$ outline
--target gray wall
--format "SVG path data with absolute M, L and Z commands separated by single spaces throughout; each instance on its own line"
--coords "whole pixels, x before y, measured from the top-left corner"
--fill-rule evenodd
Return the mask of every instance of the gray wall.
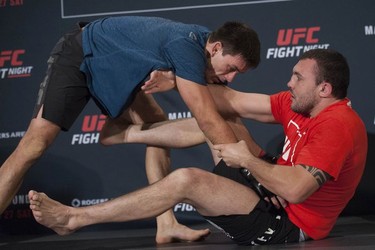
M 27 127 L 31 117 L 39 85 L 43 78 L 46 68 L 46 61 L 52 48 L 61 35 L 72 28 L 77 21 L 89 21 L 106 16 L 127 15 L 159 16 L 189 23 L 196 23 L 215 29 L 227 20 L 245 21 L 258 31 L 262 44 L 262 62 L 258 68 L 237 78 L 231 86 L 239 90 L 272 94 L 285 89 L 293 67 L 302 49 L 314 47 L 333 48 L 343 53 L 348 59 L 351 69 L 351 83 L 349 95 L 354 107 L 366 124 L 369 137 L 369 151 L 366 172 L 355 197 L 342 215 L 373 214 L 375 205 L 374 169 L 375 128 L 374 123 L 375 109 L 374 73 L 375 39 L 375 2 L 371 0 L 259 1 L 178 0 L 170 1 L 60 0 L 47 1 L 35 0 L 0 0 L 0 162 L 4 161 L 15 148 Z M 107 200 L 141 187 L 147 184 L 144 168 L 144 145 L 122 145 L 103 147 L 97 143 L 98 126 L 103 118 L 94 104 L 90 102 L 69 132 L 61 133 L 56 142 L 42 159 L 29 171 L 22 186 L 12 203 L 0 218 L 0 233 L 13 234 L 28 232 L 44 232 L 45 229 L 35 223 L 28 208 L 27 193 L 29 189 L 43 190 L 50 196 L 68 205 L 82 206 Z M 188 166 L 197 166 L 208 170 L 212 169 L 212 161 L 206 144 L 194 148 L 172 151 L 173 168 Z M 266 125 L 245 121 L 256 140 L 270 152 L 277 153 L 283 138 L 281 127 L 274 125 Z M 191 115 L 176 93 L 166 93 L 155 96 L 171 118 Z M 175 207 L 178 218 L 183 222 L 195 223 L 202 220 L 189 205 L 181 204 Z M 107 228 L 154 226 L 154 219 L 138 222 L 93 226 L 86 230 L 99 230 Z M 301 35 L 295 42 L 278 38 L 278 32 L 290 29 L 294 37 Z M 289 50 L 288 55 L 282 52 Z M 305 28 L 302 32 L 297 28 Z

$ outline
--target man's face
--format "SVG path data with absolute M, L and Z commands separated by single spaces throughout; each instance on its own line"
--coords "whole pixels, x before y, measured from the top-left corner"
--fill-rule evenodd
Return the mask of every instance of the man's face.
M 305 59 L 298 62 L 293 69 L 293 73 L 291 78 L 287 85 L 290 89 L 292 96 L 292 101 L 291 108 L 294 112 L 303 114 L 310 115 L 315 106 L 319 103 L 319 85 L 316 84 L 316 78 L 317 70 L 316 61 L 311 59 Z
M 242 57 L 238 55 L 234 56 L 227 54 L 223 56 L 222 49 L 218 49 L 212 53 L 210 58 L 208 59 L 209 63 L 206 72 L 206 79 L 208 83 L 232 82 L 235 76 L 239 73 L 243 73 L 248 70 L 245 62 Z

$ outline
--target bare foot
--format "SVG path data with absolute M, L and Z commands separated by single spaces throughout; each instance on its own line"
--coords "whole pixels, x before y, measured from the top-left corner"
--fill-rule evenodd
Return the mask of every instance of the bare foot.
M 156 243 L 161 244 L 176 242 L 181 241 L 198 241 L 203 239 L 209 235 L 210 233 L 210 229 L 194 230 L 189 228 L 177 222 L 171 226 L 171 225 L 164 227 L 158 226 L 156 237 Z
M 66 235 L 74 232 L 77 228 L 72 227 L 70 221 L 70 212 L 71 208 L 49 198 L 46 194 L 37 192 L 31 189 L 28 194 L 30 202 L 30 208 L 36 221 L 41 224 L 53 230 L 60 235 Z

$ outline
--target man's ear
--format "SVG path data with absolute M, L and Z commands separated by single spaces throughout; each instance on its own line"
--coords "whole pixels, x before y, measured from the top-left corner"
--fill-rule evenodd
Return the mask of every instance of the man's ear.
M 320 86 L 320 93 L 321 97 L 329 97 L 332 93 L 332 89 L 333 89 L 331 84 L 328 82 L 324 81 L 320 84 L 319 88 Z
M 222 43 L 218 41 L 216 42 L 214 42 L 212 48 L 211 55 L 213 56 L 218 52 L 222 50 Z

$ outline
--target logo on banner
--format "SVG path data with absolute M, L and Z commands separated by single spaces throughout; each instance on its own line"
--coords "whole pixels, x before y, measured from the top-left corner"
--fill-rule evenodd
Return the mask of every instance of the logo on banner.
M 79 207 L 90 206 L 98 204 L 105 202 L 109 200 L 109 198 L 104 198 L 96 199 L 98 198 L 92 199 L 82 199 L 74 198 L 71 203 L 72 206 L 75 207 Z
M 101 130 L 104 124 L 106 119 L 106 115 L 85 115 L 82 122 L 81 131 L 84 133 L 77 134 L 73 134 L 71 143 L 72 145 L 83 144 L 97 144 L 99 141 L 99 133 Z
M 12 132 L 0 132 L 0 140 L 3 139 L 21 138 L 23 137 L 26 131 L 14 131 Z
M 168 119 L 171 120 L 186 118 L 191 118 L 192 116 L 191 112 L 187 111 L 188 112 L 174 112 L 168 113 Z
M 84 116 L 82 123 L 81 129 L 82 133 L 77 134 L 73 134 L 71 142 L 72 146 L 73 145 L 95 144 L 99 143 L 100 132 L 105 124 L 106 116 L 102 115 L 95 114 L 97 115 L 88 115 Z M 168 120 L 172 120 L 184 118 L 191 118 L 192 116 L 191 112 L 187 111 L 188 112 L 174 112 L 168 113 Z M 9 137 L 8 133 L 3 135 Z M 0 138 L 1 140 L 1 133 Z
M 0 215 L 0 219 L 8 220 L 12 220 L 17 219 L 17 220 L 26 219 L 32 218 L 32 214 L 30 209 L 29 208 L 30 200 L 29 202 L 28 194 L 16 194 L 13 198 L 11 204 L 11 206 L 1 214 Z
M 23 49 L 18 49 L 16 50 L 6 50 L 0 51 L 0 79 L 30 77 L 33 66 L 24 66 L 24 63 L 22 59 L 26 51 Z
M 368 25 L 364 26 L 365 35 L 367 36 L 370 35 L 375 35 L 375 26 L 373 25 Z
M 175 205 L 173 210 L 175 211 L 173 212 L 195 212 L 196 210 L 192 205 L 185 203 L 179 203 Z
M 6 7 L 8 6 L 15 7 L 23 5 L 23 0 L 0 0 L 0 7 Z
M 276 43 L 277 47 L 273 48 L 268 48 L 266 58 L 269 59 L 285 58 L 294 57 L 298 57 L 308 50 L 315 49 L 327 49 L 329 46 L 329 44 L 323 44 L 319 43 L 319 34 L 321 27 L 319 26 L 312 27 L 303 27 L 295 28 L 281 29 L 278 31 Z

